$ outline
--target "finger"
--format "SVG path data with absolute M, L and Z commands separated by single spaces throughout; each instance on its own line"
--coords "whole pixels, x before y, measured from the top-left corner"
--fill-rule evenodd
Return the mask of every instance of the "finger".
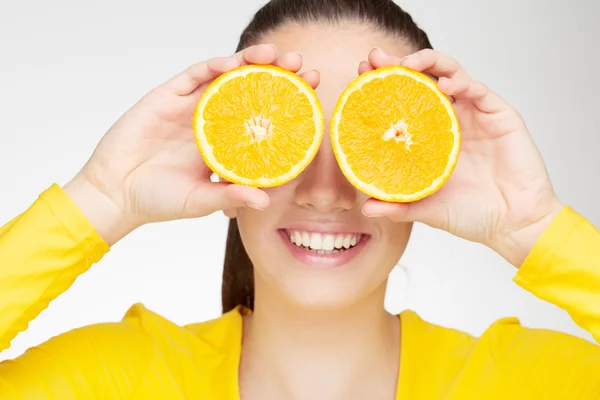
M 261 189 L 253 187 L 225 183 L 226 186 L 220 186 L 223 188 L 221 193 L 217 190 L 211 190 L 216 198 L 217 202 L 217 209 L 220 210 L 231 208 L 247 206 L 258 209 L 263 210 L 269 206 L 270 200 L 266 192 Z
M 280 67 L 293 72 L 297 72 L 301 69 L 303 62 L 303 58 L 301 54 L 297 52 L 291 52 L 282 55 L 275 60 L 273 64 Z
M 274 45 L 264 44 L 249 47 L 237 53 L 230 57 L 225 57 L 215 58 L 205 62 L 195 64 L 176 76 L 166 83 L 167 87 L 178 95 L 186 96 L 193 92 L 201 85 L 209 82 L 222 74 L 243 64 L 271 64 L 276 60 L 277 50 Z
M 404 58 L 390 54 L 378 48 L 374 48 L 369 54 L 369 64 L 371 65 L 371 69 L 383 68 L 392 65 L 403 65 L 416 71 L 422 72 L 437 82 L 439 74 L 446 70 L 450 74 L 456 74 L 468 76 L 465 70 L 457 63 L 454 65 L 450 62 L 451 65 L 445 62 L 442 66 L 446 69 L 433 65 L 431 60 L 425 59 L 424 66 L 419 67 L 418 65 L 407 66 L 406 64 L 411 62 L 410 60 L 420 57 L 422 52 L 428 54 L 430 53 L 424 50 L 420 52 L 406 56 Z M 450 72 L 453 68 L 458 70 L 458 72 Z M 449 60 L 454 60 L 450 58 L 446 56 Z M 365 72 L 369 70 L 370 69 L 366 69 Z
M 496 93 L 491 90 L 483 83 L 467 77 L 458 76 L 451 79 L 447 78 L 440 78 L 438 85 L 443 92 L 459 101 L 461 100 L 472 101 L 475 106 L 481 111 L 485 113 L 498 113 L 510 109 L 509 104 Z
M 315 70 L 310 70 L 304 72 L 300 74 L 300 77 L 304 79 L 313 89 L 317 88 L 320 82 L 320 75 L 319 71 Z
M 458 61 L 451 57 L 441 52 L 430 49 L 424 49 L 402 59 L 401 65 L 420 72 L 431 74 L 438 77 L 446 77 L 451 78 L 457 76 L 469 77 L 467 73 Z
M 367 72 L 374 70 L 374 67 L 367 61 L 363 61 L 359 64 L 358 71 L 359 75 L 361 75 Z
M 421 222 L 436 227 L 440 225 L 440 216 L 435 214 L 440 212 L 441 207 L 427 207 L 431 202 L 431 197 L 429 197 L 418 201 L 409 203 L 394 203 L 386 202 L 375 199 L 370 199 L 365 202 L 362 211 L 365 216 L 370 217 L 386 217 L 395 222 Z
M 416 219 L 409 218 L 415 216 L 410 214 L 411 203 L 390 203 L 374 199 L 368 199 L 364 204 L 362 210 L 363 214 L 368 217 L 387 217 L 397 222 L 415 222 Z
M 189 195 L 184 208 L 184 213 L 189 217 L 196 217 L 208 215 L 220 210 L 244 207 L 250 207 L 261 210 L 266 209 L 270 203 L 270 199 L 266 192 L 258 188 L 238 185 L 225 182 L 211 182 L 199 185 L 197 189 Z
M 369 63 L 372 67 L 372 69 L 376 69 L 385 67 L 393 65 L 401 65 L 402 61 L 402 58 L 388 53 L 378 48 L 373 48 L 370 52 L 368 58 Z
M 265 65 L 275 63 L 277 55 L 277 49 L 275 45 L 269 44 L 260 44 L 258 45 L 251 46 L 235 54 L 234 57 L 238 59 L 242 64 L 261 64 Z
M 175 76 L 165 83 L 164 86 L 176 94 L 182 96 L 186 96 L 193 92 L 200 86 L 214 79 L 220 75 L 230 70 L 240 66 L 240 61 L 233 57 L 221 57 L 192 65 L 186 70 Z
M 367 72 L 373 71 L 374 69 L 373 65 L 368 61 L 363 61 L 359 64 L 358 71 L 359 75 L 361 75 Z M 391 64 L 386 64 L 385 62 L 381 63 L 381 66 L 393 65 L 397 65 L 402 62 L 400 58 L 395 58 L 397 59 L 392 58 L 387 61 L 393 63 Z M 435 81 L 438 78 L 430 74 L 426 74 Z M 455 100 L 453 96 L 449 96 L 450 101 L 454 104 Z

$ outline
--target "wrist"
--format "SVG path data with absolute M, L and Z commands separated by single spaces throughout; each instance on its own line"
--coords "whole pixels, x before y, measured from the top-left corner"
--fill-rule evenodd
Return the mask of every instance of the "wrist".
M 78 175 L 62 187 L 69 196 L 103 239 L 110 246 L 112 246 L 136 228 L 130 223 L 129 223 L 123 212 L 113 200 L 82 176 Z
M 544 211 L 540 216 L 525 224 L 521 224 L 521 227 L 510 232 L 502 237 L 498 244 L 494 246 L 498 253 L 517 268 L 521 267 L 544 231 L 548 229 L 551 224 L 565 206 L 557 199 L 553 199 L 548 206 L 544 207 Z

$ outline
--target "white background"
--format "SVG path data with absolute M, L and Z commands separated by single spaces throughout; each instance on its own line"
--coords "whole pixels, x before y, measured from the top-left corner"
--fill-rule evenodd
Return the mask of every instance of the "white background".
M 194 62 L 234 51 L 239 34 L 262 0 L 207 0 L 137 1 L 105 0 L 101 2 L 66 0 L 0 1 L 0 225 L 22 211 L 52 182 L 63 184 L 77 172 L 109 126 L 147 91 Z M 600 65 L 600 1 L 518 0 L 491 1 L 403 0 L 402 4 L 427 31 L 435 47 L 456 57 L 469 71 L 508 99 L 524 115 L 545 159 L 559 196 L 599 227 L 600 126 L 598 119 L 600 85 L 597 72 Z M 127 237 L 34 321 L 0 357 L 11 358 L 61 332 L 95 322 L 119 320 L 130 305 L 139 302 L 181 325 L 220 316 L 220 280 L 227 220 L 220 214 L 201 220 L 175 222 L 145 227 Z M 478 334 L 500 316 L 517 316 L 527 326 L 550 328 L 592 338 L 573 324 L 566 313 L 533 297 L 511 282 L 516 270 L 490 250 L 418 225 L 403 261 L 409 275 L 399 268 L 393 273 L 388 293 L 387 309 L 396 312 L 409 307 L 430 321 Z

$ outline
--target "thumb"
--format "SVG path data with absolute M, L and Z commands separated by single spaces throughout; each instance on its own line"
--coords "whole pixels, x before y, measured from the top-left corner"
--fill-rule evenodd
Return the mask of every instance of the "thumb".
M 363 214 L 368 217 L 386 217 L 395 222 L 419 222 L 437 228 L 442 228 L 445 216 L 444 207 L 439 204 L 435 204 L 431 201 L 431 197 L 417 201 L 408 203 L 394 203 L 382 201 L 375 199 L 368 199 L 363 206 Z
M 191 217 L 199 217 L 208 215 L 221 210 L 247 206 L 262 210 L 269 206 L 270 200 L 266 192 L 258 188 L 233 184 L 225 182 L 211 182 L 209 183 L 200 185 L 190 195 L 185 207 L 184 213 Z

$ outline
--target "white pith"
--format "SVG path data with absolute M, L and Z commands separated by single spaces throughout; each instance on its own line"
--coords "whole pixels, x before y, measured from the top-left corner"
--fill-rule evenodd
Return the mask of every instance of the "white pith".
M 395 124 L 391 124 L 389 128 L 386 130 L 382 136 L 382 140 L 386 141 L 395 140 L 397 144 L 399 142 L 404 142 L 407 150 L 411 150 L 410 149 L 411 144 L 413 144 L 412 137 L 408 129 L 408 124 L 404 120 L 400 120 Z
M 269 119 L 265 118 L 261 115 L 254 117 L 245 122 L 246 132 L 251 135 L 254 140 L 261 140 L 265 138 L 269 135 L 273 133 L 274 127 Z

